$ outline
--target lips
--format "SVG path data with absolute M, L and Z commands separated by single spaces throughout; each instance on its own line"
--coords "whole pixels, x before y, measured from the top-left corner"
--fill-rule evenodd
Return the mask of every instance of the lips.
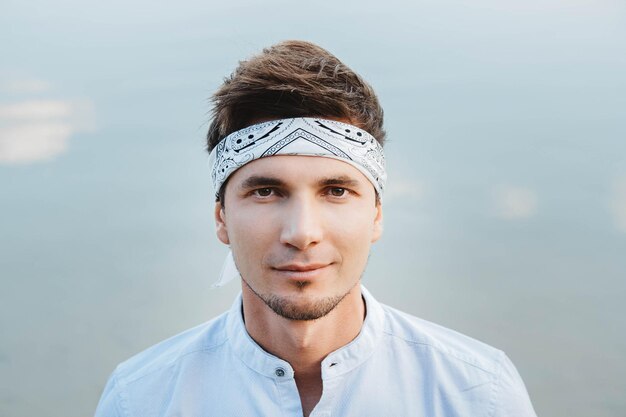
M 279 274 L 287 278 L 299 280 L 306 279 L 311 279 L 315 278 L 325 271 L 327 267 L 331 265 L 327 263 L 317 263 L 313 264 L 290 264 L 278 266 L 271 268 Z
M 295 264 L 283 265 L 275 267 L 273 269 L 281 271 L 304 272 L 312 271 L 323 268 L 330 264 L 324 264 L 318 263 L 320 264 Z

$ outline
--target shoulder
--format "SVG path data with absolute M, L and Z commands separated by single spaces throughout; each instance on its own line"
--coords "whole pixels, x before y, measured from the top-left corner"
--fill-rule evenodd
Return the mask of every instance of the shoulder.
M 411 315 L 388 306 L 382 305 L 385 312 L 385 334 L 399 343 L 411 345 L 436 353 L 447 358 L 452 361 L 456 361 L 480 368 L 489 373 L 498 373 L 499 363 L 504 355 L 502 351 L 482 342 L 451 329 Z
M 447 388 L 465 392 L 465 387 L 477 387 L 487 383 L 490 387 L 487 394 L 490 411 L 489 416 L 506 416 L 510 415 L 535 416 L 534 411 L 524 384 L 515 367 L 504 352 L 487 344 L 453 330 L 405 313 L 391 307 L 383 305 L 385 316 L 385 337 L 392 346 L 401 346 L 404 352 L 408 351 L 419 362 L 419 366 L 428 369 L 428 375 L 437 375 L 440 381 L 446 381 Z
M 217 349 L 226 342 L 227 338 L 225 324 L 227 312 L 207 322 L 192 328 L 158 343 L 123 362 L 116 369 L 115 374 L 119 381 L 129 382 L 171 366 L 188 356 L 200 352 L 206 352 Z
M 127 415 L 130 407 L 129 391 L 133 393 L 133 397 L 146 398 L 152 398 L 155 393 L 165 395 L 180 368 L 185 365 L 186 360 L 192 367 L 196 358 L 200 355 L 204 358 L 214 357 L 214 361 L 220 361 L 217 354 L 227 341 L 227 334 L 225 329 L 227 312 L 210 321 L 185 331 L 161 342 L 139 353 L 118 365 L 108 381 L 100 400 L 96 413 L 96 417 L 107 417 Z

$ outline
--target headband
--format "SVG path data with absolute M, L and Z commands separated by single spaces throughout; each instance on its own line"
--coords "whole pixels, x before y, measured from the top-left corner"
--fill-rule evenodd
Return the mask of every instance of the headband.
M 362 172 L 374 186 L 378 194 L 382 197 L 386 177 L 384 156 L 382 147 L 373 136 L 356 126 L 332 120 L 316 118 L 290 118 L 259 123 L 235 132 L 225 137 L 210 153 L 209 162 L 212 169 L 212 180 L 217 199 L 221 188 L 231 174 L 243 165 L 260 158 L 278 155 L 298 155 L 328 157 L 346 162 Z

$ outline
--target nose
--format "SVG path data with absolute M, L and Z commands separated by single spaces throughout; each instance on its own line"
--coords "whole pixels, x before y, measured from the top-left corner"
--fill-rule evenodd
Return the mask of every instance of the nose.
M 282 220 L 283 223 L 280 240 L 284 244 L 296 248 L 300 250 L 304 250 L 320 242 L 323 236 L 323 228 L 320 209 L 315 204 L 312 198 L 308 197 L 300 197 L 294 196 L 287 206 L 287 210 L 283 213 Z

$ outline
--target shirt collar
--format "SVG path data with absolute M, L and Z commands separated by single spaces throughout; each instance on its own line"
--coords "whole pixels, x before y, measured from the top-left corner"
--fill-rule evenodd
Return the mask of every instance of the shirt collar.
M 364 362 L 374 353 L 375 349 L 382 337 L 384 326 L 384 311 L 382 307 L 362 285 L 361 290 L 366 308 L 366 316 L 359 335 L 351 342 L 328 355 L 322 362 L 322 379 L 326 379 L 341 375 L 350 371 Z M 235 300 L 228 314 L 226 327 L 229 343 L 236 356 L 250 368 L 265 376 L 276 379 L 293 378 L 294 372 L 289 363 L 263 350 L 250 336 L 245 327 L 242 312 L 242 297 L 240 293 Z

